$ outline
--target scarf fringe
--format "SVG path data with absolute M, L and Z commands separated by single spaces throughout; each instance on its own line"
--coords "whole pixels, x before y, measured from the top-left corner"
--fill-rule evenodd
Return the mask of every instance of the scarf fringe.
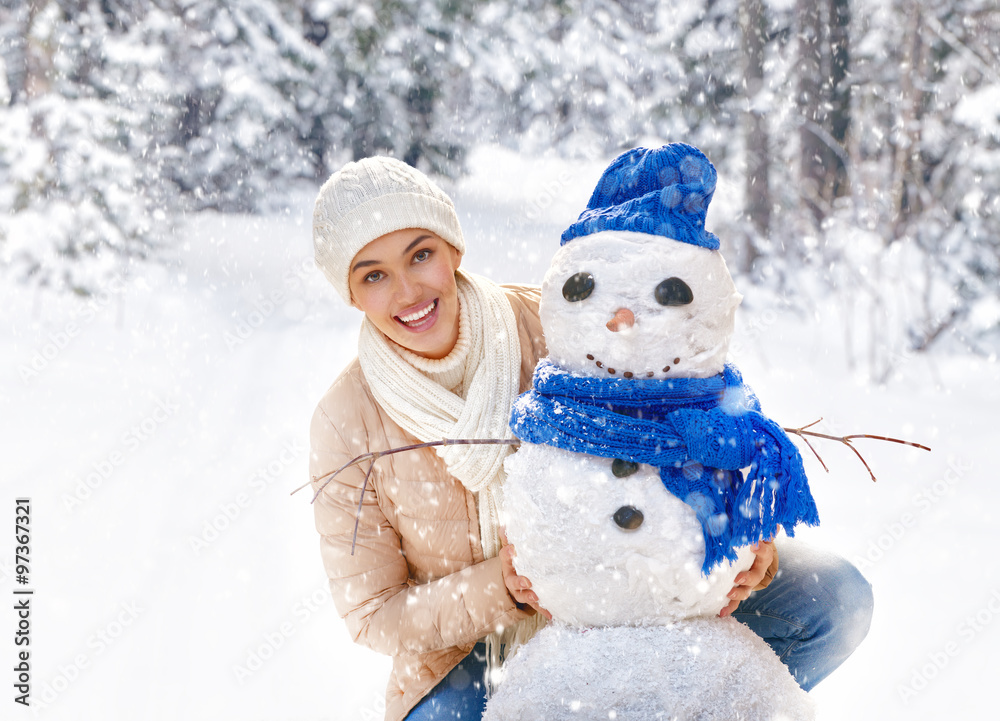
M 794 536 L 795 528 L 800 522 L 810 526 L 819 524 L 818 511 L 810 491 L 800 454 L 788 436 L 777 424 L 756 412 L 750 411 L 753 437 L 757 439 L 758 451 L 734 500 L 731 525 L 732 530 L 723 547 L 712 555 L 719 561 L 723 558 L 735 561 L 735 547 L 773 538 L 783 527 L 789 536 Z M 705 572 L 713 566 L 706 552 Z

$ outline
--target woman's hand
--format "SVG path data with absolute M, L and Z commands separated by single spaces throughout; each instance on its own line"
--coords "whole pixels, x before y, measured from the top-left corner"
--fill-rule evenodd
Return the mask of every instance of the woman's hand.
M 773 541 L 762 541 L 751 547 L 755 554 L 755 560 L 750 568 L 738 574 L 734 580 L 734 587 L 726 596 L 731 599 L 730 603 L 720 611 L 719 617 L 726 617 L 735 611 L 741 601 L 745 600 L 764 577 L 774 558 L 774 552 Z
M 503 543 L 500 553 L 504 582 L 509 594 L 518 605 L 526 605 L 545 616 L 548 620 L 552 619 L 551 613 L 538 605 L 539 600 L 536 593 L 531 590 L 531 581 L 526 577 L 518 575 L 514 568 L 513 560 L 516 555 L 513 545 L 509 544 L 503 529 L 501 529 L 501 536 Z

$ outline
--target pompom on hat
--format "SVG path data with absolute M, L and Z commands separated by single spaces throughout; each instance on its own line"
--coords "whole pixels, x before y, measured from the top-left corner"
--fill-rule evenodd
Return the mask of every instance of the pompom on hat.
M 435 233 L 464 255 L 466 245 L 453 203 L 446 193 L 421 172 L 401 161 L 390 157 L 376 156 L 349 163 L 331 176 L 320 189 L 315 204 L 313 218 L 313 236 L 316 264 L 347 303 L 351 302 L 349 283 L 350 264 L 356 254 L 371 241 L 394 231 L 410 228 L 424 229 Z
M 717 175 L 715 168 L 705 155 L 695 147 L 681 143 L 672 143 L 656 149 L 636 148 L 619 155 L 603 173 L 585 210 L 573 224 L 563 232 L 560 245 L 564 245 L 574 238 L 610 230 L 630 231 L 661 236 L 713 250 L 719 249 L 719 238 L 705 230 L 706 213 L 716 187 Z

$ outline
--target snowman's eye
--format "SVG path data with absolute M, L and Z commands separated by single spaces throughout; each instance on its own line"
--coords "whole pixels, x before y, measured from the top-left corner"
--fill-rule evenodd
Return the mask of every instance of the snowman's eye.
M 676 277 L 672 277 L 661 282 L 656 288 L 654 294 L 658 303 L 665 306 L 676 306 L 687 305 L 693 301 L 693 293 L 688 285 L 682 280 Z
M 590 296 L 594 289 L 595 285 L 594 277 L 590 273 L 582 272 L 573 275 L 566 281 L 563 287 L 562 292 L 565 299 L 570 302 L 576 302 L 581 301 Z
M 618 478 L 622 478 L 627 477 L 635 473 L 639 470 L 639 466 L 637 463 L 617 458 L 612 461 L 611 469 L 614 476 Z

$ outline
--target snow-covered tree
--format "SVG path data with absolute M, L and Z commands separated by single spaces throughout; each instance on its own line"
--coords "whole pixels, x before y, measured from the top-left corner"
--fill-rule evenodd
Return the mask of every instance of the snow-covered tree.
M 847 68 L 840 81 L 850 88 L 847 111 L 828 100 L 836 86 L 828 69 L 805 85 L 823 100 L 814 117 L 802 97 L 802 42 L 794 33 L 787 42 L 779 29 L 788 18 L 772 12 L 774 39 L 769 89 L 784 101 L 771 116 L 771 136 L 799 139 L 776 147 L 776 162 L 771 166 L 775 192 L 770 241 L 760 263 L 783 290 L 793 296 L 833 294 L 843 304 L 845 351 L 850 359 L 880 381 L 889 378 L 902 358 L 950 338 L 952 345 L 988 354 L 1000 338 L 1000 261 L 997 189 L 998 165 L 998 40 L 999 10 L 988 1 L 970 0 L 960 3 L 886 0 L 852 7 Z M 824 285 L 814 290 L 797 279 L 819 277 Z M 821 37 L 832 37 L 830 27 L 819 30 Z M 822 62 L 830 68 L 829 49 Z M 804 191 L 809 202 L 799 203 Z
M 303 35 L 298 24 L 300 13 L 281 14 L 281 6 L 267 0 L 160 0 L 144 22 L 145 45 L 154 44 L 164 50 L 161 65 L 150 69 L 148 81 L 163 93 L 173 121 L 158 131 L 161 170 L 195 206 L 250 211 L 274 208 L 284 200 L 288 185 L 299 178 L 316 176 L 316 166 L 306 141 L 312 128 L 311 115 L 319 109 L 313 79 L 325 66 L 325 59 Z M 141 105 L 151 97 L 141 91 L 133 100 Z
M 315 95 L 310 76 L 325 59 L 298 31 L 293 7 L 287 20 L 273 3 L 262 0 L 218 3 L 212 0 L 52 0 L 13 7 L 0 15 L 0 37 L 11 38 L 3 54 L 10 103 L 0 111 L 0 209 L 0 241 L 4 263 L 43 283 L 59 282 L 85 293 L 103 273 L 120 272 L 130 259 L 144 256 L 157 237 L 157 227 L 183 208 L 215 207 L 227 210 L 259 210 L 282 202 L 293 180 L 317 174 L 306 142 Z
M 719 147 L 727 132 L 715 132 L 721 126 L 728 129 L 736 119 L 726 103 L 739 76 L 739 40 L 735 1 L 725 0 L 717 3 L 589 0 L 564 0 L 558 3 L 497 1 L 480 8 L 473 33 L 465 40 L 475 61 L 470 69 L 481 87 L 492 88 L 491 131 L 501 140 L 511 140 L 530 149 L 558 147 L 568 152 L 608 152 L 634 146 L 638 141 L 654 136 Z
M 718 228 L 737 269 L 787 295 L 820 298 L 832 292 L 844 306 L 847 354 L 882 379 L 900 355 L 950 339 L 984 353 L 1000 341 L 1000 199 L 1000 10 L 992 0 L 897 0 L 796 2 L 792 0 L 368 0 L 45 0 L 29 3 L 0 0 L 0 257 L 31 278 L 86 288 L 85 267 L 109 272 L 152 249 L 157 227 L 182 209 L 265 210 L 281 204 L 298 179 L 319 181 L 347 160 L 386 152 L 433 173 L 460 174 L 466 149 L 480 142 L 499 142 L 527 153 L 553 149 L 564 154 L 606 156 L 640 143 L 682 140 L 701 147 L 746 196 L 733 200 L 744 212 Z M 860 313 L 875 322 L 850 323 Z
M 106 82 L 105 70 L 122 36 L 122 26 L 113 19 L 112 8 L 123 9 L 120 5 L 54 0 L 16 9 L 4 17 L 7 28 L 16 27 L 24 38 L 13 54 L 19 59 L 16 71 L 7 75 L 16 78 L 9 104 L 0 114 L 0 239 L 3 260 L 20 275 L 40 282 L 60 284 L 84 293 L 109 272 L 120 273 L 130 258 L 144 255 L 152 237 L 152 225 L 159 217 L 150 206 L 156 197 L 145 184 L 132 128 L 142 127 L 146 119 L 118 101 Z
M 321 91 L 328 99 L 327 110 L 333 117 L 320 120 L 330 132 L 327 153 L 338 162 L 386 152 L 432 172 L 455 174 L 460 170 L 465 147 L 471 142 L 457 90 L 470 59 L 463 51 L 459 39 L 477 3 L 457 3 L 446 0 L 381 0 L 369 4 L 337 0 L 312 3 L 306 11 L 317 42 L 329 58 L 331 74 L 319 79 Z

